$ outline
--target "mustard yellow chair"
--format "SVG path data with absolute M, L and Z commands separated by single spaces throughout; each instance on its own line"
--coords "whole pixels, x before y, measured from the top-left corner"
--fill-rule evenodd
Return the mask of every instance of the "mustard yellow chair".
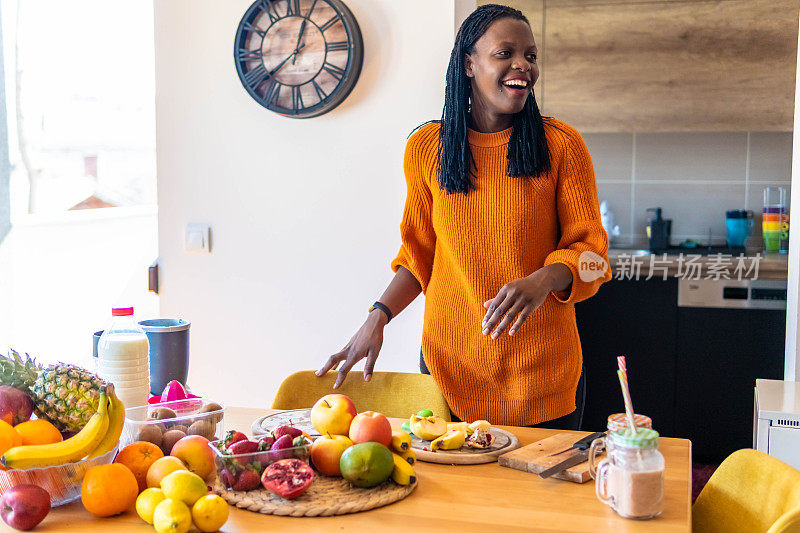
M 310 408 L 322 396 L 333 393 L 341 393 L 351 398 L 359 412 L 371 410 L 379 412 L 389 417 L 406 418 L 422 409 L 428 409 L 438 416 L 450 421 L 450 410 L 440 390 L 430 375 L 392 372 L 373 372 L 370 383 L 364 381 L 362 372 L 351 371 L 340 388 L 333 390 L 333 385 L 338 374 L 334 371 L 328 372 L 325 376 L 317 377 L 313 371 L 299 371 L 285 378 L 278 390 L 272 404 L 272 409 L 287 409 Z
M 725 459 L 709 480 L 698 497 L 692 509 L 694 533 L 781 533 L 800 533 L 800 471 L 773 457 L 754 449 L 743 449 L 735 452 Z

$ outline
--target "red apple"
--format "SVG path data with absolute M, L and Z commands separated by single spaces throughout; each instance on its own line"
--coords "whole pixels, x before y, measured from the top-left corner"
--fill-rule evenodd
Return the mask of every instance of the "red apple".
M 0 418 L 10 424 L 15 425 L 29 420 L 33 411 L 33 403 L 27 394 L 11 386 L 4 385 L 0 387 Z
M 368 442 L 375 442 L 391 447 L 392 433 L 391 424 L 383 414 L 372 411 L 366 411 L 357 415 L 353 420 L 350 427 L 349 436 L 352 441 L 356 444 Z
M 27 484 L 15 486 L 4 492 L 0 501 L 0 516 L 6 524 L 15 529 L 25 531 L 32 529 L 36 526 L 46 517 L 50 510 L 50 495 L 46 490 L 36 485 Z
M 215 455 L 206 438 L 198 435 L 189 435 L 178 440 L 172 448 L 170 455 L 176 457 L 186 464 L 188 469 L 204 479 L 209 478 L 211 474 L 215 472 L 216 468 L 215 461 Z
M 310 456 L 316 469 L 323 474 L 327 476 L 341 476 L 340 461 L 341 456 L 345 450 L 354 444 L 347 436 L 339 435 L 327 434 L 316 439 L 313 443 L 310 450 Z
M 330 434 L 347 435 L 349 431 L 350 425 L 357 413 L 355 406 L 351 399 L 344 395 L 340 394 L 329 394 L 319 399 L 311 409 L 311 420 L 314 427 L 321 435 Z

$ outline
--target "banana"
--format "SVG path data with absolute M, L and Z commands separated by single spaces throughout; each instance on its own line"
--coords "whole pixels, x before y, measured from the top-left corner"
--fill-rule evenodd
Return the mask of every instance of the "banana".
M 396 453 L 392 453 L 394 464 L 393 470 L 391 476 L 396 483 L 400 485 L 409 485 L 416 482 L 416 475 L 413 467 L 402 457 Z
M 108 431 L 109 426 L 108 405 L 108 398 L 105 392 L 101 392 L 99 403 L 99 409 L 90 419 L 88 423 L 74 436 L 61 442 L 41 445 L 27 445 L 19 446 L 9 449 L 0 459 L 2 466 L 10 468 L 25 469 L 39 467 L 55 466 L 80 460 L 90 452 L 96 449 Z
M 416 462 L 416 456 L 415 452 L 411 449 L 410 449 L 398 454 L 403 458 L 403 459 L 413 466 Z
M 455 430 L 462 431 L 468 436 L 473 433 L 473 429 L 469 427 L 469 425 L 465 422 L 452 422 L 447 424 L 447 431 Z
M 483 430 L 481 431 L 489 432 L 491 427 L 489 422 L 484 420 L 480 420 L 472 422 L 468 427 L 474 431 L 478 429 Z
M 109 399 L 108 414 L 109 412 L 109 423 L 108 430 L 97 448 L 88 455 L 89 459 L 96 458 L 109 452 L 117 446 L 125 421 L 125 410 L 124 403 L 115 395 L 113 383 L 106 386 L 106 393 Z
M 422 440 L 433 440 L 447 432 L 447 423 L 444 419 L 435 416 L 427 417 L 421 417 L 413 414 L 410 418 L 410 426 L 413 433 Z
M 409 434 L 403 431 L 397 430 L 393 430 L 392 433 L 391 447 L 397 452 L 401 452 L 405 451 L 409 449 L 411 444 L 411 439 Z
M 445 450 L 455 450 L 460 448 L 465 444 L 466 436 L 464 432 L 456 430 L 451 430 L 431 442 L 431 447 L 434 451 L 438 449 Z

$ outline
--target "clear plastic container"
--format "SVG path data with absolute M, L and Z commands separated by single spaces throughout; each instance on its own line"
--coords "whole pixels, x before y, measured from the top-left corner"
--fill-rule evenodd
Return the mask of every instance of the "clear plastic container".
M 596 471 L 596 493 L 599 500 L 608 505 L 621 516 L 626 518 L 647 519 L 660 515 L 663 510 L 665 461 L 663 456 L 658 450 L 658 433 L 652 429 L 642 428 L 635 431 L 628 429 L 611 431 L 607 439 L 612 445 L 607 457 L 600 462 Z M 593 462 L 594 447 L 590 453 L 590 466 Z
M 112 308 L 112 321 L 104 331 L 98 342 L 97 374 L 106 381 L 115 384 L 116 394 L 127 408 L 146 405 L 150 394 L 149 349 L 149 344 L 146 334 L 133 317 L 133 308 Z
M 310 465 L 309 458 L 309 452 L 312 441 L 305 436 L 306 445 L 276 450 L 267 450 L 248 453 L 232 454 L 225 453 L 219 441 L 209 443 L 215 454 L 217 477 L 225 490 L 252 490 L 256 488 L 262 488 L 260 478 L 267 466 L 280 459 L 296 458 Z M 253 477 L 246 479 L 241 477 L 246 469 L 257 475 L 259 482 Z
M 200 435 L 211 441 L 219 439 L 224 435 L 224 405 L 202 398 L 185 399 L 142 406 L 126 409 L 126 420 L 120 440 L 120 449 L 132 442 L 141 440 L 154 443 L 161 448 L 165 455 L 169 455 L 172 446 L 180 437 L 192 434 Z M 208 410 L 213 408 L 212 403 L 221 409 Z
M 43 488 L 50 494 L 51 502 L 51 507 L 62 505 L 80 498 L 82 481 L 86 471 L 92 467 L 100 465 L 111 464 L 117 452 L 117 447 L 104 455 L 91 459 L 49 467 L 25 469 L 9 469 L 0 471 L 0 495 L 14 486 L 26 484 L 32 484 Z

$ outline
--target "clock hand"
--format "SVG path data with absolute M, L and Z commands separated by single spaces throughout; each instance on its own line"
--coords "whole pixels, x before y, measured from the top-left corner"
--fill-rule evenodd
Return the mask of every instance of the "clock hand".
M 299 51 L 301 41 L 304 31 L 307 19 L 304 18 L 301 24 L 296 46 L 296 50 Z M 292 64 L 296 64 L 295 63 L 297 55 L 296 53 L 292 59 Z
M 290 59 L 296 56 L 296 54 L 306 45 L 303 42 L 299 47 L 295 49 L 292 53 L 269 72 L 267 78 L 271 77 Z

